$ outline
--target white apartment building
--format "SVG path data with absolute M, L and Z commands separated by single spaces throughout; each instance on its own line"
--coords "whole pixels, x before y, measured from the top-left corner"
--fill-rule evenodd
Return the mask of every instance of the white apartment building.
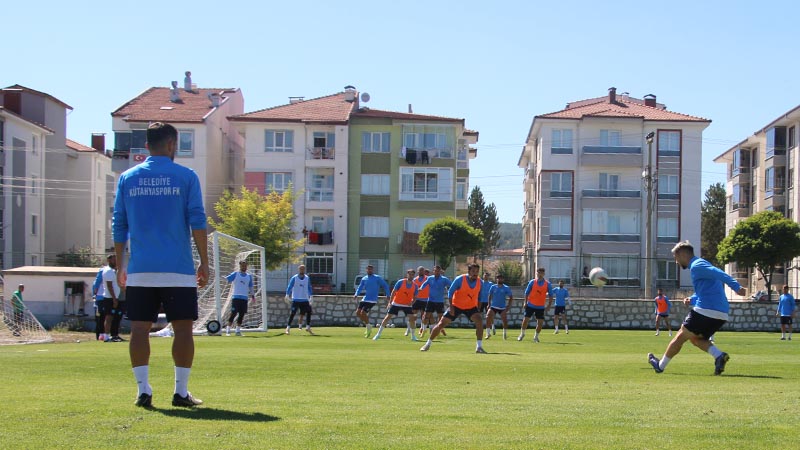
M 800 104 L 779 117 L 717 157 L 714 161 L 727 166 L 726 201 L 726 234 L 740 221 L 756 213 L 763 211 L 776 211 L 795 221 L 800 223 L 800 215 L 795 187 L 799 181 L 797 172 L 798 144 L 800 137 Z M 734 263 L 726 265 L 726 271 L 734 275 L 742 285 L 748 287 L 748 291 L 754 292 L 765 288 L 764 280 L 752 269 L 740 268 Z M 773 275 L 772 283 L 773 289 L 779 290 L 780 285 L 788 283 L 793 289 L 800 285 L 800 272 L 786 269 L 800 266 L 800 261 L 794 260 L 779 268 Z
M 523 217 L 523 235 L 526 247 L 524 263 L 530 277 L 537 266 L 544 266 L 551 280 L 563 280 L 574 285 L 587 282 L 585 278 L 592 267 L 603 266 L 611 280 L 610 286 L 645 286 L 647 193 L 642 181 L 650 157 L 653 182 L 652 228 L 653 274 L 656 286 L 671 287 L 691 286 L 688 272 L 679 273 L 669 250 L 679 240 L 688 240 L 700 248 L 701 171 L 702 135 L 710 120 L 670 111 L 652 95 L 637 99 L 610 88 L 607 96 L 568 103 L 565 110 L 534 116 L 518 165 L 524 169 L 525 213 Z M 652 141 L 649 145 L 647 136 L 651 133 Z
M 101 255 L 113 249 L 113 239 L 111 233 L 111 222 L 116 184 L 116 176 L 112 171 L 110 154 L 105 153 L 105 140 L 103 134 L 93 134 L 92 139 L 93 146 L 87 146 L 67 138 L 66 145 L 71 152 L 66 153 L 66 164 L 62 165 L 63 180 L 80 180 L 80 183 L 68 182 L 63 196 L 73 204 L 66 212 L 64 232 L 73 237 L 76 248 L 91 248 L 93 254 Z

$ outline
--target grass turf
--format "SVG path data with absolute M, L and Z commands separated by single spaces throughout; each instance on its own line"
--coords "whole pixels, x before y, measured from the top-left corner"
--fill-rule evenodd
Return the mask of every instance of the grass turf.
M 240 337 L 198 337 L 190 390 L 207 403 L 193 411 L 171 407 L 173 375 L 169 338 L 152 338 L 151 381 L 154 390 L 153 411 L 133 407 L 136 392 L 125 343 L 97 343 L 89 333 L 81 343 L 0 347 L 1 373 L 0 448 L 488 448 L 665 448 L 679 445 L 691 448 L 755 448 L 796 446 L 797 415 L 800 398 L 800 342 L 779 341 L 775 333 L 718 333 L 718 345 L 732 357 L 724 375 L 713 377 L 713 359 L 688 343 L 663 374 L 655 374 L 646 362 L 647 351 L 660 356 L 669 340 L 665 333 L 656 338 L 651 332 L 574 330 L 568 335 L 543 331 L 540 344 L 533 344 L 530 330 L 524 342 L 516 342 L 517 330 L 510 330 L 508 342 L 498 334 L 485 342 L 488 355 L 475 355 L 473 329 L 452 329 L 425 354 L 397 328 L 386 330 L 378 342 L 363 338 L 363 328 L 317 328 L 313 337 L 294 328 L 290 337 L 277 330 Z

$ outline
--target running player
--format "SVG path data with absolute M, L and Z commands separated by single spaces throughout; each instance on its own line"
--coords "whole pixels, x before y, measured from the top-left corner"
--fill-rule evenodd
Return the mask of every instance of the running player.
M 420 316 L 420 333 L 425 325 L 423 320 L 429 294 L 429 289 L 427 286 L 424 290 L 420 290 L 421 285 L 428 279 L 427 270 L 422 266 L 417 267 L 417 275 L 414 279 L 414 283 L 417 288 L 413 305 L 412 306 L 412 311 L 415 317 Z M 406 330 L 406 336 L 410 333 L 414 332 L 416 325 L 415 321 L 411 325 L 411 327 Z
M 298 265 L 298 273 L 291 278 L 287 287 L 286 296 L 292 299 L 290 313 L 285 331 L 285 334 L 290 334 L 291 327 L 291 323 L 298 310 L 300 311 L 300 317 L 297 322 L 301 322 L 303 314 L 306 316 L 306 332 L 313 334 L 310 324 L 312 309 L 311 305 L 312 293 L 311 278 L 305 275 L 306 266 L 302 265 Z
M 545 278 L 545 268 L 538 268 L 537 273 L 537 278 L 530 281 L 527 286 L 524 294 L 527 302 L 525 306 L 525 311 L 520 334 L 516 340 L 522 341 L 531 318 L 535 316 L 537 324 L 533 341 L 539 343 L 539 336 L 543 323 L 546 311 L 550 309 L 553 299 L 551 284 Z M 548 300 L 545 306 L 546 299 Z
M 554 327 L 555 329 L 554 334 L 559 334 L 559 318 L 563 324 L 566 334 L 569 334 L 569 330 L 566 317 L 566 308 L 567 304 L 572 305 L 568 289 L 564 287 L 564 281 L 560 279 L 558 287 L 553 288 L 553 296 L 555 300 L 554 317 Z
M 235 331 L 235 336 L 242 336 L 241 327 L 243 320 L 248 308 L 248 300 L 255 300 L 253 279 L 252 275 L 247 272 L 248 263 L 243 259 L 239 264 L 239 271 L 233 272 L 225 278 L 232 286 L 232 298 L 230 315 L 226 329 L 226 336 L 230 336 L 230 328 L 233 323 L 235 317 L 237 324 Z
M 669 332 L 669 336 L 672 336 L 671 323 L 669 319 L 669 315 L 671 308 L 671 304 L 669 298 L 663 294 L 663 289 L 658 287 L 657 294 L 654 300 L 655 304 L 655 327 L 656 331 L 655 334 L 657 337 L 660 333 L 660 323 L 665 321 Z
M 444 299 L 451 285 L 451 281 L 447 277 L 442 275 L 442 267 L 436 264 L 433 269 L 433 276 L 429 276 L 424 283 L 420 286 L 419 290 L 422 291 L 429 287 L 429 295 L 422 323 L 424 323 L 418 335 L 424 336 L 425 332 L 425 323 L 429 326 L 434 323 L 433 318 L 433 313 L 437 313 L 437 321 L 440 321 L 444 310 Z M 442 335 L 446 337 L 446 333 L 442 329 Z
M 780 340 L 785 340 L 787 332 L 788 330 L 788 340 L 792 340 L 792 324 L 795 313 L 796 305 L 794 297 L 789 292 L 789 285 L 783 285 L 783 293 L 780 297 L 776 315 L 780 316 L 781 330 L 781 336 Z
M 734 278 L 709 263 L 705 260 L 694 255 L 693 247 L 687 240 L 673 246 L 672 253 L 677 263 L 684 269 L 689 269 L 695 292 L 692 297 L 683 299 L 688 307 L 694 298 L 697 305 L 690 309 L 680 329 L 669 344 L 661 360 L 657 359 L 652 353 L 648 354 L 648 361 L 657 374 L 663 372 L 672 358 L 678 354 L 687 340 L 702 350 L 711 354 L 714 359 L 714 375 L 721 375 L 730 357 L 719 349 L 708 339 L 728 321 L 729 304 L 723 286 L 723 282 L 741 296 L 745 295 L 746 291 Z
M 415 323 L 416 317 L 411 306 L 417 293 L 417 287 L 414 282 L 415 271 L 412 269 L 407 269 L 407 279 L 398 280 L 393 289 L 391 294 L 391 298 L 388 302 L 388 311 L 381 324 L 373 340 L 377 341 L 380 337 L 384 329 L 389 321 L 400 312 L 403 312 L 406 317 L 410 328 Z M 418 341 L 416 336 L 412 331 L 411 336 L 411 341 Z
M 420 350 L 425 351 L 429 350 L 432 342 L 445 327 L 462 314 L 466 316 L 475 324 L 476 330 L 476 353 L 486 353 L 482 346 L 483 328 L 483 324 L 481 315 L 478 309 L 478 299 L 482 283 L 478 275 L 480 269 L 479 265 L 473 263 L 468 265 L 468 273 L 457 277 L 450 287 L 448 294 L 450 305 L 447 311 L 441 318 L 441 319 L 431 331 L 430 337 Z
M 372 326 L 369 322 L 369 311 L 377 304 L 380 287 L 382 287 L 386 296 L 390 296 L 390 289 L 386 281 L 379 275 L 373 273 L 374 269 L 372 265 L 366 266 L 367 275 L 362 278 L 354 295 L 355 299 L 363 290 L 364 296 L 359 303 L 356 311 L 356 315 L 366 327 L 364 337 L 367 338 L 371 335 Z
M 496 282 L 490 290 L 489 295 L 490 307 L 487 313 L 487 326 L 485 339 L 489 339 L 491 335 L 488 328 L 489 323 L 493 329 L 495 316 L 498 312 L 501 317 L 503 325 L 503 340 L 507 339 L 507 331 L 508 325 L 507 316 L 507 312 L 510 308 L 513 297 L 510 287 L 504 284 L 504 276 L 499 273 L 496 277 Z

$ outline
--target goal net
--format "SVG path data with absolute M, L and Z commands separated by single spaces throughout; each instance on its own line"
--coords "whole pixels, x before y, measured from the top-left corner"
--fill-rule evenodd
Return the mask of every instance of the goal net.
M 219 232 L 214 232 L 209 235 L 208 244 L 209 268 L 209 283 L 198 291 L 198 320 L 194 322 L 194 334 L 207 334 L 207 324 L 216 319 L 224 328 L 230 315 L 232 300 L 232 285 L 225 278 L 230 274 L 239 270 L 239 262 L 246 261 L 248 265 L 248 271 L 253 277 L 255 301 L 248 301 L 248 310 L 242 324 L 242 329 L 252 331 L 267 331 L 267 293 L 262 283 L 265 278 L 265 257 L 264 248 Z M 193 254 L 197 263 L 199 263 L 199 255 L 193 243 Z
M 38 343 L 54 342 L 53 338 L 44 328 L 34 315 L 26 307 L 21 311 L 15 308 L 10 297 L 3 300 L 0 310 L 0 345 Z

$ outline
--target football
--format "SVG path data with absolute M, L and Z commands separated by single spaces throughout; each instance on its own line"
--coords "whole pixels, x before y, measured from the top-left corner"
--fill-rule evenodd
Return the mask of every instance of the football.
M 594 267 L 590 272 L 588 277 L 591 284 L 597 287 L 603 287 L 608 281 L 606 272 L 601 267 Z

